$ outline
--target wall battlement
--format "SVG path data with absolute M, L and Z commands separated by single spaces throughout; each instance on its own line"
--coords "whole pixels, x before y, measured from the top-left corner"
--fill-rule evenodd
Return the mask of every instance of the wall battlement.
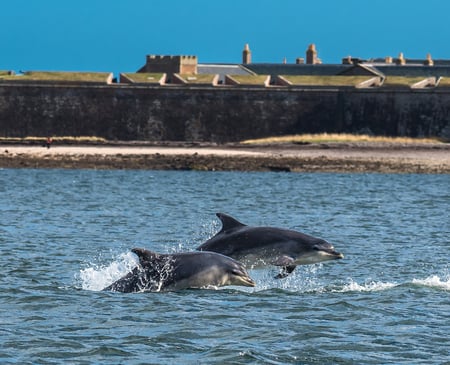
M 198 60 L 197 56 L 191 55 L 146 55 L 146 64 L 137 72 L 158 73 L 162 72 L 169 74 L 197 74 L 197 68 Z
M 197 62 L 197 56 L 193 55 L 147 55 L 146 57 L 149 62 L 159 61 L 164 62 L 171 62 L 175 61 L 186 62 Z

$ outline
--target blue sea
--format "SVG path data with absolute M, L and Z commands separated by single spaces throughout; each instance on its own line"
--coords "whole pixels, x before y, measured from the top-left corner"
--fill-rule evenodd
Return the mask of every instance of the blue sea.
M 273 173 L 26 169 L 1 169 L 0 174 L 0 268 L 0 364 L 391 364 L 450 364 L 450 175 L 377 174 Z M 274 279 L 278 269 L 249 270 L 258 285 L 254 288 L 238 287 L 170 292 L 126 294 L 100 291 L 136 266 L 136 257 L 129 250 L 141 247 L 164 253 L 191 251 L 221 229 L 215 212 L 224 212 L 249 225 L 266 225 L 293 229 L 326 239 L 345 255 L 345 259 L 299 267 L 286 279 Z

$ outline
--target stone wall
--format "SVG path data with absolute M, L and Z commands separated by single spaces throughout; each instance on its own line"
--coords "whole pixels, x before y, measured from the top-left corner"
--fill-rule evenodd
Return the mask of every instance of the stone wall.
M 0 82 L 0 137 L 48 136 L 96 136 L 111 140 L 184 141 L 202 141 L 225 142 L 277 135 L 328 132 L 369 133 L 393 136 L 433 136 L 450 137 L 450 90 L 443 89 L 425 90 L 336 89 L 254 88 L 213 87 L 110 85 L 97 86 L 81 85 L 8 84 Z

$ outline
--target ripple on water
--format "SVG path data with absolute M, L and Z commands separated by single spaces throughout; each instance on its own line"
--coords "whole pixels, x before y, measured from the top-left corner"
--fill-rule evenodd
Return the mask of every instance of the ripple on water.
M 125 363 L 130 364 L 153 363 L 287 363 L 394 364 L 445 363 L 448 359 L 450 326 L 448 246 L 449 228 L 444 223 L 450 210 L 449 177 L 436 175 L 226 173 L 150 171 L 36 170 L 0 170 L 0 185 L 9 198 L 0 200 L 0 264 L 4 273 L 0 279 L 0 363 Z M 134 247 L 144 247 L 160 252 L 175 252 L 191 250 L 220 230 L 220 223 L 214 214 L 217 210 L 227 213 L 248 224 L 278 226 L 295 229 L 324 238 L 345 254 L 345 259 L 316 265 L 299 267 L 285 280 L 275 280 L 278 269 L 250 270 L 258 285 L 254 288 L 230 287 L 215 290 L 188 290 L 179 292 L 127 294 L 100 291 L 136 265 L 136 257 L 129 251 Z

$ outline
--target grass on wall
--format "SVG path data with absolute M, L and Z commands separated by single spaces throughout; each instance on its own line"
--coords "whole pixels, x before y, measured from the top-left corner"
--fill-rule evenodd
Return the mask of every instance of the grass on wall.
M 360 83 L 368 80 L 372 78 L 367 76 L 334 76 L 312 75 L 302 75 L 298 76 L 294 75 L 281 76 L 294 85 L 317 86 L 354 86 Z
M 124 73 L 125 76 L 132 81 L 136 83 L 158 83 L 164 75 L 163 73 Z
M 0 80 L 6 80 L 10 81 L 19 80 L 42 81 L 71 81 L 94 82 L 106 82 L 108 77 L 109 77 L 110 73 L 98 72 L 64 72 L 42 71 L 28 71 L 22 74 L 8 75 L 8 72 L 3 73 L 0 70 Z

